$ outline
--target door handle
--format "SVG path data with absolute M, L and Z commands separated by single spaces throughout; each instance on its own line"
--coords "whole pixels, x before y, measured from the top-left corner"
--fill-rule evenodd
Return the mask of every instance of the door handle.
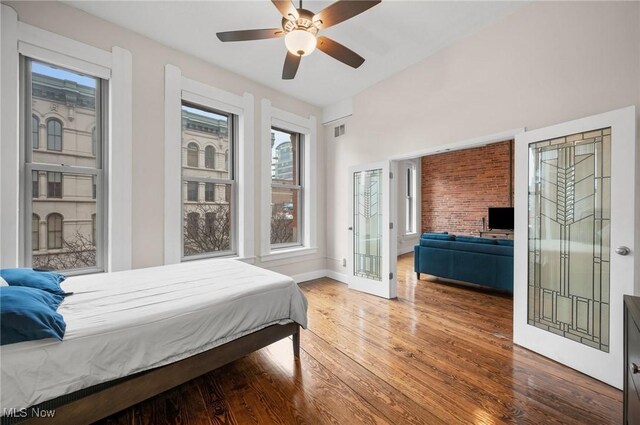
M 628 255 L 631 251 L 628 247 L 625 246 L 621 246 L 617 248 L 616 247 L 615 252 L 618 254 L 622 256 L 624 256 Z
M 638 374 L 640 371 L 640 369 L 637 364 L 633 363 L 632 363 L 630 367 L 630 372 L 633 374 Z
M 353 227 L 348 227 L 348 230 L 351 230 L 349 231 L 353 230 Z

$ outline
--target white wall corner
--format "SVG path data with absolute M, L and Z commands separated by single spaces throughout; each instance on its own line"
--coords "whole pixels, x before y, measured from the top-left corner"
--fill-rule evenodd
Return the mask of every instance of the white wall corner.
M 110 140 L 109 147 L 110 155 L 108 164 L 110 182 L 108 186 L 109 194 L 109 203 L 108 226 L 109 238 L 108 271 L 130 270 L 132 266 L 132 136 L 133 123 L 132 118 L 133 113 L 132 98 L 133 87 L 132 78 L 132 56 L 130 51 L 114 45 L 112 52 L 110 115 Z
M 342 283 L 348 284 L 348 275 L 346 274 L 337 272 L 333 270 L 326 270 L 326 276 Z
M 165 67 L 165 90 L 164 103 L 165 129 L 164 154 L 164 264 L 173 264 L 181 262 L 181 198 L 181 148 L 180 143 L 175 143 L 181 139 L 181 94 L 182 74 L 181 69 L 168 63 Z
M 350 97 L 328 106 L 324 107 L 322 110 L 322 114 L 321 123 L 324 125 L 330 124 L 332 122 L 351 116 L 353 113 L 353 98 Z

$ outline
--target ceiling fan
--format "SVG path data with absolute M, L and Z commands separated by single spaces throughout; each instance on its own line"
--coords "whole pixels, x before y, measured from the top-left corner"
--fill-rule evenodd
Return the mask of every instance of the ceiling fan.
M 364 62 L 364 58 L 346 47 L 327 37 L 317 35 L 319 31 L 347 20 L 367 10 L 381 2 L 381 0 L 340 0 L 336 1 L 316 14 L 308 10 L 302 8 L 302 0 L 300 0 L 299 8 L 295 7 L 291 0 L 271 0 L 283 17 L 282 28 L 261 29 L 218 32 L 217 37 L 223 42 L 258 40 L 284 37 L 286 46 L 288 50 L 283 69 L 282 78 L 288 80 L 295 77 L 302 57 L 312 53 L 317 48 L 332 57 L 354 68 L 358 68 Z

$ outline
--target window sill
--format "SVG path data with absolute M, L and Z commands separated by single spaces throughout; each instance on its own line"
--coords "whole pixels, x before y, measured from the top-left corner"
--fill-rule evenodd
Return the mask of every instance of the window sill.
M 260 262 L 266 262 L 284 259 L 301 256 L 314 254 L 318 252 L 317 248 L 307 247 L 297 247 L 293 248 L 286 248 L 274 250 L 267 254 L 260 256 Z

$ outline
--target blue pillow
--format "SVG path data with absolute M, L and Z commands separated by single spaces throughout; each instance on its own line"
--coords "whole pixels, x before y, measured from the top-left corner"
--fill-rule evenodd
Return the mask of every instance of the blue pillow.
M 22 286 L 40 289 L 54 294 L 64 296 L 70 294 L 61 289 L 60 282 L 65 281 L 65 276 L 55 272 L 43 271 L 36 271 L 30 268 L 15 268 L 11 269 L 0 269 L 0 276 L 5 279 L 10 286 Z
M 454 235 L 450 235 L 446 233 L 422 233 L 421 239 L 445 240 L 454 240 L 455 236 Z
M 472 243 L 485 244 L 490 244 L 494 245 L 497 244 L 496 240 L 494 239 L 469 236 L 457 236 L 455 241 L 462 242 Z
M 62 340 L 66 327 L 63 317 L 56 310 L 64 298 L 39 289 L 16 286 L 0 287 L 0 345 L 50 338 Z
M 498 245 L 509 246 L 514 246 L 514 242 L 513 240 L 505 239 L 498 239 L 496 240 Z

